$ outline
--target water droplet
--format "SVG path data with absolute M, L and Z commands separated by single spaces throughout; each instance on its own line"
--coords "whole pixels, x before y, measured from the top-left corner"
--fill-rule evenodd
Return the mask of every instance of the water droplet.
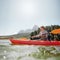
M 6 59 L 6 56 L 3 56 L 3 59 Z

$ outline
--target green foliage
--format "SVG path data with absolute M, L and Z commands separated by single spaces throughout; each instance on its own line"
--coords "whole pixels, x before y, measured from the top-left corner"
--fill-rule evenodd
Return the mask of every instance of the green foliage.
M 33 32 L 29 35 L 34 36 L 34 32 Z
M 34 35 L 37 35 L 37 31 L 34 31 Z
M 38 34 L 38 31 L 35 31 L 31 33 L 30 36 L 33 36 Z
M 38 28 L 37 33 L 38 35 L 40 31 L 40 28 Z
M 49 26 L 46 26 L 46 30 L 50 31 L 49 32 L 55 29 L 56 29 L 60 28 L 60 26 L 58 25 L 53 25 Z

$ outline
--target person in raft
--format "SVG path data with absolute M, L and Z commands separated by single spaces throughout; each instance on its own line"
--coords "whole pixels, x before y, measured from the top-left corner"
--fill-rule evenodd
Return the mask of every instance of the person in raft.
M 37 35 L 31 37 L 31 40 L 48 40 L 48 33 L 43 25 L 42 27 L 41 25 L 40 29 L 40 33 Z

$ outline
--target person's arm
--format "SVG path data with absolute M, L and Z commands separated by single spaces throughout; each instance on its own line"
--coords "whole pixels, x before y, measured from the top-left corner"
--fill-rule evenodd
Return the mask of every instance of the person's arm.
M 40 32 L 38 35 L 32 36 L 32 38 L 39 37 L 41 36 Z

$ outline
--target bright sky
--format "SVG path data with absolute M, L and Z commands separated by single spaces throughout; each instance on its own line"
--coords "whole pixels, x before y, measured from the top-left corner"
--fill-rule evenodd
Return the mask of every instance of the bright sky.
M 9 35 L 17 33 L 21 30 L 29 29 L 33 27 L 35 25 L 41 26 L 44 25 L 51 25 L 52 23 L 52 25 L 56 24 L 60 25 L 60 0 L 0 0 L 0 35 Z

